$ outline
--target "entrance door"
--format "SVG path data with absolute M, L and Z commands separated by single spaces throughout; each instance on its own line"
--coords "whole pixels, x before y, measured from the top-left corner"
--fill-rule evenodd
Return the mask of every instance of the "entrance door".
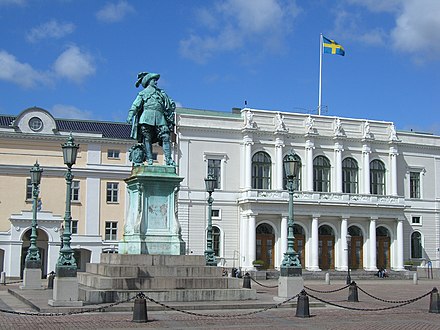
M 389 231 L 384 227 L 381 226 L 376 229 L 376 248 L 377 254 L 376 258 L 377 262 L 376 267 L 379 268 L 390 269 L 390 238 Z
M 302 227 L 298 225 L 294 225 L 294 239 L 295 237 L 294 244 L 294 250 L 299 254 L 299 258 L 301 263 L 301 266 L 304 270 L 305 266 L 305 238 L 304 231 Z
M 273 253 L 274 249 L 275 237 L 272 226 L 266 224 L 262 224 L 257 227 L 256 234 L 256 259 L 264 261 L 264 268 L 268 268 L 270 269 L 274 268 L 274 257 Z
M 349 257 L 349 264 L 348 266 L 352 269 L 363 269 L 363 239 L 362 232 L 360 228 L 356 226 L 351 226 L 347 229 L 351 237 L 351 241 L 349 247 L 350 252 Z
M 331 227 L 327 225 L 322 225 L 324 226 L 319 227 L 318 231 L 319 235 L 319 247 L 318 251 L 319 255 L 319 265 L 320 269 L 325 270 L 330 269 L 334 269 L 334 244 L 335 240 L 333 231 Z

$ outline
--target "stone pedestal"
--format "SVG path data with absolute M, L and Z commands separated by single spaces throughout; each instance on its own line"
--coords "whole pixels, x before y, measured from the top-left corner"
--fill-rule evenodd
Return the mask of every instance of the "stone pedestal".
M 119 254 L 138 254 L 181 255 L 185 253 L 185 244 L 181 237 L 181 232 L 179 223 L 176 216 L 175 195 L 183 178 L 178 177 L 173 166 L 145 165 L 134 167 L 130 176 L 126 181 L 129 198 L 129 203 L 128 212 L 125 221 L 123 238 L 119 245 Z
M 278 296 L 273 299 L 279 301 L 284 301 L 290 298 L 291 298 L 301 292 L 304 288 L 304 282 L 302 276 L 295 276 L 291 277 L 285 276 L 280 276 L 278 280 Z
M 40 268 L 25 268 L 23 274 L 23 285 L 20 286 L 20 289 L 33 289 L 31 290 L 39 289 L 43 289 L 42 281 L 41 277 L 42 273 Z
M 53 299 L 49 300 L 48 303 L 50 306 L 57 307 L 78 307 L 83 306 L 83 302 L 78 300 L 78 281 L 77 277 L 55 277 L 54 281 L 53 292 Z

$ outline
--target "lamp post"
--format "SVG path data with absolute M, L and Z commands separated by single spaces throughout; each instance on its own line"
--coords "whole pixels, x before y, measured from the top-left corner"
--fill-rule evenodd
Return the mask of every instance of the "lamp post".
M 75 164 L 79 145 L 75 144 L 71 133 L 66 143 L 62 144 L 64 163 L 68 168 L 65 175 L 66 183 L 66 207 L 64 219 L 64 230 L 62 236 L 62 242 L 59 257 L 56 266 L 56 272 L 58 277 L 76 277 L 77 271 L 77 265 L 74 256 L 74 252 L 70 245 L 71 237 L 71 190 L 72 182 L 74 177 L 71 171 L 72 166 Z
M 285 252 L 283 260 L 281 266 L 281 276 L 301 276 L 302 272 L 301 264 L 299 259 L 298 254 L 294 249 L 294 226 L 293 205 L 294 181 L 298 172 L 298 162 L 293 151 L 291 151 L 287 156 L 284 162 L 284 167 L 287 178 L 287 189 L 289 193 L 289 207 L 288 228 L 288 232 L 287 241 L 288 239 L 287 251 Z
M 25 268 L 41 269 L 41 261 L 39 252 L 38 248 L 36 244 L 37 236 L 37 204 L 39 192 L 39 187 L 43 170 L 39 165 L 37 161 L 30 170 L 31 176 L 32 189 L 33 199 L 33 207 L 32 229 L 30 237 L 30 246 L 27 252 L 25 260 Z
M 213 201 L 212 194 L 214 191 L 214 187 L 217 180 L 213 175 L 209 174 L 207 179 L 205 177 L 205 184 L 206 190 L 209 195 L 207 200 L 208 204 L 208 215 L 207 238 L 207 246 L 205 252 L 206 266 L 217 266 L 217 262 L 215 256 L 213 248 L 212 223 L 212 205 Z
M 351 245 L 351 238 L 352 238 L 350 234 L 347 234 L 346 238 L 347 242 L 347 270 L 346 285 L 351 284 L 350 265 L 351 267 L 351 255 L 350 251 Z

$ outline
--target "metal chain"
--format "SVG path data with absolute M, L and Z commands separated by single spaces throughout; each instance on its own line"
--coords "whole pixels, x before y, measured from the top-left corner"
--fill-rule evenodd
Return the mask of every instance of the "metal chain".
M 258 310 L 255 311 L 238 314 L 232 314 L 234 315 L 226 314 L 206 314 L 198 313 L 182 310 L 176 308 L 159 302 L 147 296 L 145 296 L 146 299 L 165 308 L 175 311 L 194 316 L 208 317 L 215 318 L 236 317 L 240 317 L 252 315 L 264 312 L 268 310 L 277 308 L 286 303 L 298 297 L 300 295 L 298 294 L 288 299 L 275 305 Z
M 361 311 L 381 311 L 393 309 L 401 307 L 409 304 L 419 300 L 423 298 L 432 293 L 432 289 L 431 291 L 417 298 L 412 299 L 402 304 L 388 307 L 378 308 L 360 308 L 345 306 L 331 302 L 323 300 L 323 299 L 316 297 L 306 292 L 307 295 L 317 300 L 322 302 L 333 306 L 350 310 Z
M 370 297 L 379 301 L 381 301 L 387 303 L 402 304 L 400 303 L 412 302 L 412 299 L 404 300 L 387 300 L 380 298 L 374 296 L 370 294 L 358 286 L 357 287 L 358 289 L 365 294 Z
M 14 281 L 2 283 L 0 284 L 4 285 L 15 284 L 23 282 L 22 280 L 16 280 L 18 281 Z
M 261 283 L 257 281 L 251 277 L 251 280 L 257 284 L 263 287 L 268 288 L 277 288 L 278 286 L 279 285 L 272 286 L 268 286 Z
M 320 293 L 332 293 L 340 291 L 345 289 L 349 287 L 351 285 L 349 284 L 344 287 L 338 289 L 326 291 L 323 291 L 310 288 L 304 285 L 304 288 L 313 292 Z
M 50 313 L 28 312 L 24 312 L 8 310 L 0 309 L 0 312 L 5 313 L 22 315 L 35 316 L 63 316 L 80 314 L 100 311 L 102 312 L 111 307 L 124 303 L 128 302 L 136 298 L 141 295 L 143 295 L 143 293 L 142 292 L 134 296 L 122 301 L 114 302 L 116 303 L 111 303 L 105 306 L 101 306 L 94 308 L 89 309 L 85 309 L 80 311 L 61 313 Z

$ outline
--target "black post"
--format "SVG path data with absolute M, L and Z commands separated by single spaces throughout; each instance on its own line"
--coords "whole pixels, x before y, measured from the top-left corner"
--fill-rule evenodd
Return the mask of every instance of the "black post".
M 357 285 L 354 281 L 350 284 L 349 288 L 349 292 L 348 301 L 353 302 L 359 302 L 358 298 L 358 294 Z
M 133 322 L 142 323 L 146 323 L 148 320 L 147 311 L 146 300 L 143 295 L 144 294 L 140 294 L 135 300 L 134 302 L 133 315 Z
M 246 272 L 243 278 L 243 288 L 251 289 L 251 278 L 249 273 L 247 272 Z
M 309 304 L 309 299 L 305 291 L 306 290 L 302 290 L 298 297 L 296 315 L 296 317 L 301 317 L 303 318 L 310 317 Z
M 439 295 L 438 291 L 436 287 L 434 287 L 431 293 L 430 298 L 430 307 L 429 312 L 432 313 L 440 313 L 440 302 Z

